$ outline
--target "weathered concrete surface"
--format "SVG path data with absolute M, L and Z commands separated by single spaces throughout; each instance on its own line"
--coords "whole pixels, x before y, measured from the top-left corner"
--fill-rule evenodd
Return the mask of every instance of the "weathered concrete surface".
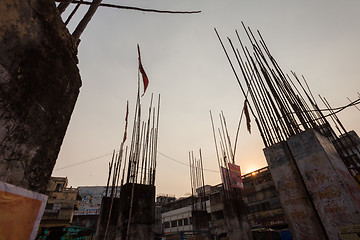
M 0 7 L 0 141 L 0 180 L 31 190 L 44 193 L 49 180 L 73 110 L 81 85 L 81 81 L 77 64 L 76 48 L 68 31 L 65 27 L 57 11 L 53 0 L 0 0 Z
M 281 142 L 265 149 L 264 148 L 264 153 L 269 166 L 270 171 L 275 184 L 275 186 L 279 193 L 279 196 L 283 210 L 290 228 L 292 235 L 295 240 L 326 239 L 326 234 L 323 230 L 320 219 L 317 215 L 314 207 L 311 202 L 309 195 L 308 195 L 305 187 L 288 146 L 286 142 Z
M 125 240 L 125 239 L 130 240 L 151 240 L 155 239 L 154 229 L 155 217 L 155 186 L 128 183 L 121 187 L 120 196 L 120 209 L 116 239 Z M 130 226 L 129 231 L 128 238 L 126 238 L 127 228 L 128 226 L 132 191 L 134 185 L 133 206 L 131 212 Z
M 315 131 L 310 129 L 292 137 L 288 140 L 288 144 L 306 186 L 319 215 L 325 229 L 330 239 L 338 239 L 338 226 L 360 225 L 360 192 L 349 172 L 337 153 L 332 143 Z
M 209 216 L 206 210 L 193 210 L 191 215 L 192 217 L 192 221 L 193 229 L 196 231 L 205 230 L 203 231 L 208 231 L 209 229 Z
M 228 230 L 228 234 L 229 240 L 253 240 L 252 234 L 248 220 L 247 215 L 245 203 L 242 199 L 237 199 L 224 199 L 224 212 L 225 220 Z
M 111 197 L 104 197 L 102 198 L 100 214 L 97 225 L 96 232 L 96 239 L 100 240 L 109 239 L 107 240 L 112 240 L 116 238 L 116 230 L 118 225 L 118 221 L 120 210 L 120 200 L 119 198 L 115 198 L 113 199 L 112 208 L 111 205 Z M 110 210 L 110 206 L 111 208 L 111 212 L 109 224 L 106 235 L 106 239 L 105 237 L 106 227 L 108 223 L 109 216 Z

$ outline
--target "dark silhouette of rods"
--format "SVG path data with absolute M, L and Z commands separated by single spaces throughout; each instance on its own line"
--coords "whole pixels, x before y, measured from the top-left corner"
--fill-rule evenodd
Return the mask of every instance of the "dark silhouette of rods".
M 301 80 L 294 71 L 289 75 L 284 73 L 268 48 L 259 30 L 256 38 L 251 29 L 242 23 L 243 30 L 248 41 L 248 47 L 241 38 L 237 30 L 235 30 L 236 38 L 235 44 L 230 38 L 227 38 L 228 46 L 226 46 L 215 28 L 215 32 L 241 90 L 245 100 L 249 102 L 249 108 L 252 115 L 258 128 L 265 147 L 268 147 L 279 142 L 284 141 L 290 137 L 307 129 L 314 129 L 330 140 L 334 145 L 337 151 L 346 164 L 345 158 L 350 155 L 354 156 L 355 151 L 360 155 L 359 150 L 352 147 L 355 144 L 346 131 L 336 114 L 338 112 L 349 106 L 354 106 L 360 103 L 360 98 L 341 108 L 335 109 L 331 108 L 327 102 L 323 101 L 326 107 L 325 109 L 320 109 L 304 77 Z M 333 121 L 340 134 L 349 138 L 341 142 L 326 117 L 330 117 Z

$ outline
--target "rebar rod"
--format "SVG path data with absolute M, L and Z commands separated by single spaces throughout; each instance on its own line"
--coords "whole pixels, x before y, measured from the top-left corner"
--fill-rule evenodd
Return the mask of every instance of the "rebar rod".
M 238 77 L 236 72 L 231 61 L 227 52 L 219 35 L 215 27 L 214 29 L 220 43 L 227 58 L 232 69 L 236 79 L 240 87 L 245 98 L 246 99 L 247 99 L 247 95 L 246 95 L 244 90 L 240 82 L 239 77 Z M 261 136 L 263 140 L 265 146 L 269 145 L 266 143 L 262 130 L 260 127 L 259 123 L 255 114 L 254 113 L 252 108 L 250 104 L 249 103 L 249 108 L 251 112 L 255 119 L 255 121 L 257 125 Z

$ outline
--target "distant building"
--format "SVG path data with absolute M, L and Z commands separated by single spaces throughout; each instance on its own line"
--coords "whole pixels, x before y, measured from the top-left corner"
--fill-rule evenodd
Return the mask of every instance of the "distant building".
M 173 236 L 179 236 L 182 234 L 189 234 L 193 235 L 202 234 L 211 229 L 204 229 L 200 221 L 203 219 L 203 216 L 199 216 L 198 213 L 201 212 L 201 206 L 202 204 L 205 215 L 207 225 L 211 217 L 210 216 L 210 204 L 209 195 L 202 198 L 196 196 L 192 197 L 191 196 L 186 198 L 180 198 L 176 200 L 162 206 L 161 210 L 162 224 L 162 228 L 164 235 L 170 239 L 178 239 Z M 196 216 L 192 215 L 196 214 Z
M 73 225 L 89 228 L 96 230 L 98 220 L 100 213 L 102 199 L 105 195 L 106 190 L 106 186 L 79 186 L 78 189 L 81 200 L 78 208 L 74 213 Z M 116 196 L 118 196 L 120 192 L 120 187 L 118 187 L 116 192 Z
M 74 212 L 78 207 L 80 198 L 78 194 L 78 190 L 74 188 L 67 188 L 68 180 L 66 177 L 51 177 L 51 178 L 47 187 L 46 194 L 48 195 L 48 199 L 45 210 L 40 223 L 38 239 L 60 239 L 60 237 L 65 235 L 67 230 L 64 230 L 71 226 L 73 218 Z
M 54 227 L 63 227 L 71 225 L 75 209 L 77 209 L 79 205 L 78 190 L 74 188 L 67 188 L 68 180 L 66 177 L 51 177 L 50 181 L 47 188 L 46 193 L 48 196 L 48 200 L 46 206 L 40 225 L 40 227 L 47 227 L 45 228 Z
M 156 205 L 161 206 L 162 206 L 168 203 L 176 200 L 175 195 L 163 194 L 159 194 L 156 198 Z
M 242 192 L 244 201 L 247 205 L 248 217 L 255 239 L 259 239 L 256 236 L 260 235 L 267 236 L 264 232 L 271 230 L 278 231 L 288 228 L 281 205 L 280 200 L 268 167 L 265 167 L 243 176 L 244 189 Z M 206 210 L 209 215 L 209 232 L 218 239 L 226 238 L 228 230 L 224 218 L 223 189 L 222 184 L 214 186 L 205 186 L 205 196 L 201 198 L 195 196 L 193 200 L 191 197 L 181 198 L 164 205 L 161 209 L 162 215 L 162 224 L 165 237 L 169 236 L 167 239 L 178 239 L 170 236 L 184 234 L 189 231 L 194 231 L 192 211 L 192 204 L 195 200 L 195 206 L 199 206 L 202 201 L 206 206 Z M 273 232 L 268 234 L 276 235 L 280 233 Z
M 268 167 L 265 167 L 247 174 L 243 175 L 243 181 L 244 185 L 243 198 L 247 206 L 249 223 L 252 229 L 263 228 L 272 228 L 283 229 L 288 227 L 281 205 L 278 192 L 277 191 L 269 170 Z

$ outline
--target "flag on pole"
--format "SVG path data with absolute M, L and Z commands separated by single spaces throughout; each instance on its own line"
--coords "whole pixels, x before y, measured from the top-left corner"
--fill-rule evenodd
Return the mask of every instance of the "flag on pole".
M 127 100 L 127 108 L 125 120 L 125 130 L 123 139 L 123 143 L 124 143 L 127 137 L 127 132 L 128 120 L 129 106 L 128 101 Z
M 244 111 L 246 119 L 247 129 L 251 135 L 251 125 L 250 123 L 251 121 L 249 113 L 247 106 L 247 100 L 245 100 L 244 103 Z
M 142 96 L 144 95 L 149 83 L 149 81 L 144 69 L 141 62 L 140 48 L 139 45 L 137 45 L 138 53 L 139 66 L 139 70 L 142 76 L 144 87 L 144 91 L 142 95 Z

